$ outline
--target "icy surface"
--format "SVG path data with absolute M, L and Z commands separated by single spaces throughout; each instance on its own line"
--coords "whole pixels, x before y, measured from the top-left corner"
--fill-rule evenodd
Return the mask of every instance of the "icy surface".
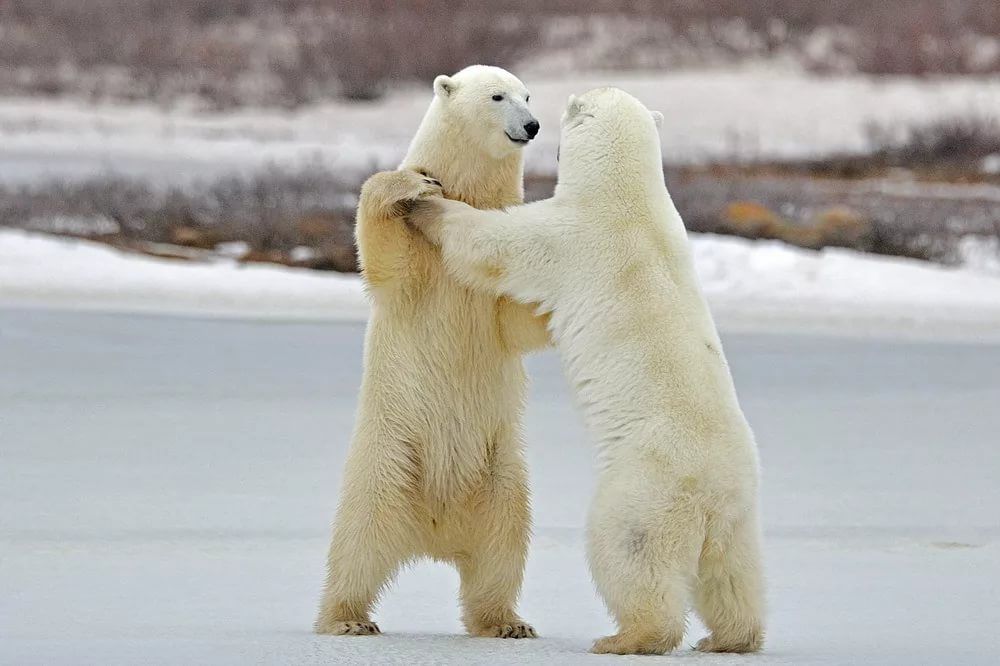
M 310 631 L 360 376 L 362 329 L 359 324 L 241 322 L 0 309 L 0 664 L 234 664 L 631 663 L 627 660 L 585 654 L 591 640 L 613 630 L 588 578 L 580 534 L 591 490 L 592 450 L 552 354 L 535 357 L 528 363 L 533 382 L 525 426 L 536 522 L 521 608 L 543 637 L 530 642 L 462 637 L 455 600 L 458 580 L 448 566 L 423 563 L 405 572 L 380 606 L 381 638 L 317 637 Z M 757 657 L 704 656 L 685 650 L 668 659 L 644 658 L 642 664 L 679 659 L 709 664 L 996 663 L 1000 617 L 1000 446 L 1000 346 L 861 341 L 803 336 L 728 335 L 723 338 L 744 407 L 758 437 L 763 465 L 763 507 L 770 604 L 767 652 Z M 693 621 L 684 644 L 690 645 L 704 634 Z
M 1000 276 L 975 270 L 952 269 L 924 262 L 833 249 L 819 252 L 798 249 L 776 241 L 755 242 L 731 237 L 692 234 L 696 266 L 711 307 L 723 330 L 805 330 L 869 335 L 1000 340 Z M 213 263 L 193 263 L 123 253 L 103 245 L 12 230 L 0 230 L 0 303 L 122 311 L 321 320 L 363 320 L 369 308 L 358 277 L 265 265 L 241 265 L 223 257 Z
M 315 159 L 332 168 L 368 173 L 378 167 L 393 167 L 399 162 L 431 98 L 429 85 L 401 89 L 375 103 L 328 102 L 296 110 L 250 109 L 221 113 L 161 109 L 151 105 L 95 105 L 69 100 L 0 98 L 0 182 L 33 182 L 46 177 L 82 177 L 106 171 L 165 182 L 259 169 L 263 164 L 300 165 Z M 531 105 L 543 129 L 527 151 L 528 170 L 555 171 L 559 119 L 568 97 L 602 85 L 619 85 L 667 117 L 661 132 L 665 160 L 673 163 L 736 157 L 751 159 L 809 156 L 867 148 L 869 123 L 901 126 L 946 115 L 985 113 L 1000 107 L 1000 79 L 965 77 L 918 79 L 908 77 L 812 76 L 795 71 L 757 67 L 734 70 L 685 71 L 641 74 L 622 72 L 579 74 L 554 78 L 530 75 L 523 77 L 532 94 Z

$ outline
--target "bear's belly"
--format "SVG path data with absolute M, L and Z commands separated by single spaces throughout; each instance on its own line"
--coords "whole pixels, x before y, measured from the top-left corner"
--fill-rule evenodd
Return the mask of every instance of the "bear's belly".
M 369 404 L 391 405 L 391 426 L 396 436 L 413 444 L 418 456 L 429 501 L 451 499 L 476 485 L 497 453 L 517 445 L 515 436 L 521 416 L 526 379 L 520 356 L 507 350 L 502 343 L 496 298 L 473 293 L 452 282 L 424 292 L 424 298 L 388 309 L 376 308 L 370 321 L 366 346 L 366 378 L 361 400 Z M 389 411 L 383 407 L 382 419 Z

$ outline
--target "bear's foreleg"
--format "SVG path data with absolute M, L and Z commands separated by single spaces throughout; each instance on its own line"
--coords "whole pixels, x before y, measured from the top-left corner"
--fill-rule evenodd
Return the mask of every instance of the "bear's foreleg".
M 432 178 L 414 171 L 401 170 L 378 173 L 369 178 L 362 187 L 358 207 L 355 232 L 362 274 L 367 284 L 374 289 L 381 289 L 393 286 L 404 276 L 409 274 L 410 263 L 413 256 L 411 245 L 415 242 L 423 242 L 422 236 L 401 222 L 411 204 L 419 198 L 441 193 L 440 183 Z
M 538 220 L 546 217 L 544 202 L 505 210 L 478 210 L 461 202 L 435 198 L 424 198 L 413 203 L 406 219 L 433 243 L 441 247 L 445 266 L 449 274 L 467 286 L 499 295 L 507 295 L 524 302 L 539 300 L 537 295 L 552 279 L 553 258 L 549 255 L 557 232 Z

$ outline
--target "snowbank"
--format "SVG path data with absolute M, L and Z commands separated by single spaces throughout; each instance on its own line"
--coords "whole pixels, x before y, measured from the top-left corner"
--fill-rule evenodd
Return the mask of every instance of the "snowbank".
M 800 330 L 853 334 L 962 339 L 1000 339 L 1000 277 L 933 265 L 917 261 L 860 254 L 846 250 L 806 251 L 776 242 L 755 242 L 731 237 L 692 235 L 696 264 L 706 295 L 723 330 Z M 195 315 L 316 320 L 362 320 L 369 308 L 358 277 L 263 265 L 241 265 L 225 258 L 213 263 L 193 263 L 126 254 L 99 244 L 12 230 L 0 231 L 0 304 Z
M 358 277 L 258 264 L 242 264 L 222 258 L 212 263 L 196 263 L 124 253 L 102 244 L 13 230 L 0 230 L 0 303 L 129 312 L 167 313 L 203 316 L 335 320 L 360 320 L 367 317 L 368 307 Z

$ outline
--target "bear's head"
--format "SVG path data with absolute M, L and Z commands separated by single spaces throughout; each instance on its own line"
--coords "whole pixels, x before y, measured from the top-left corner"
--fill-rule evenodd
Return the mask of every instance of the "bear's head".
M 450 124 L 461 129 L 462 134 L 474 141 L 493 157 L 503 158 L 520 149 L 536 136 L 540 125 L 528 108 L 529 94 L 523 83 L 511 73 L 499 67 L 472 65 L 451 76 L 442 75 L 435 78 L 434 85 L 435 97 L 443 117 Z
M 651 111 L 635 98 L 618 88 L 606 87 L 591 90 L 579 96 L 570 96 L 561 121 L 559 159 L 562 166 L 572 163 L 575 171 L 600 177 L 606 174 L 609 167 L 620 173 L 634 166 L 640 170 L 654 170 L 662 181 L 662 163 L 658 131 L 664 116 L 656 111 Z

